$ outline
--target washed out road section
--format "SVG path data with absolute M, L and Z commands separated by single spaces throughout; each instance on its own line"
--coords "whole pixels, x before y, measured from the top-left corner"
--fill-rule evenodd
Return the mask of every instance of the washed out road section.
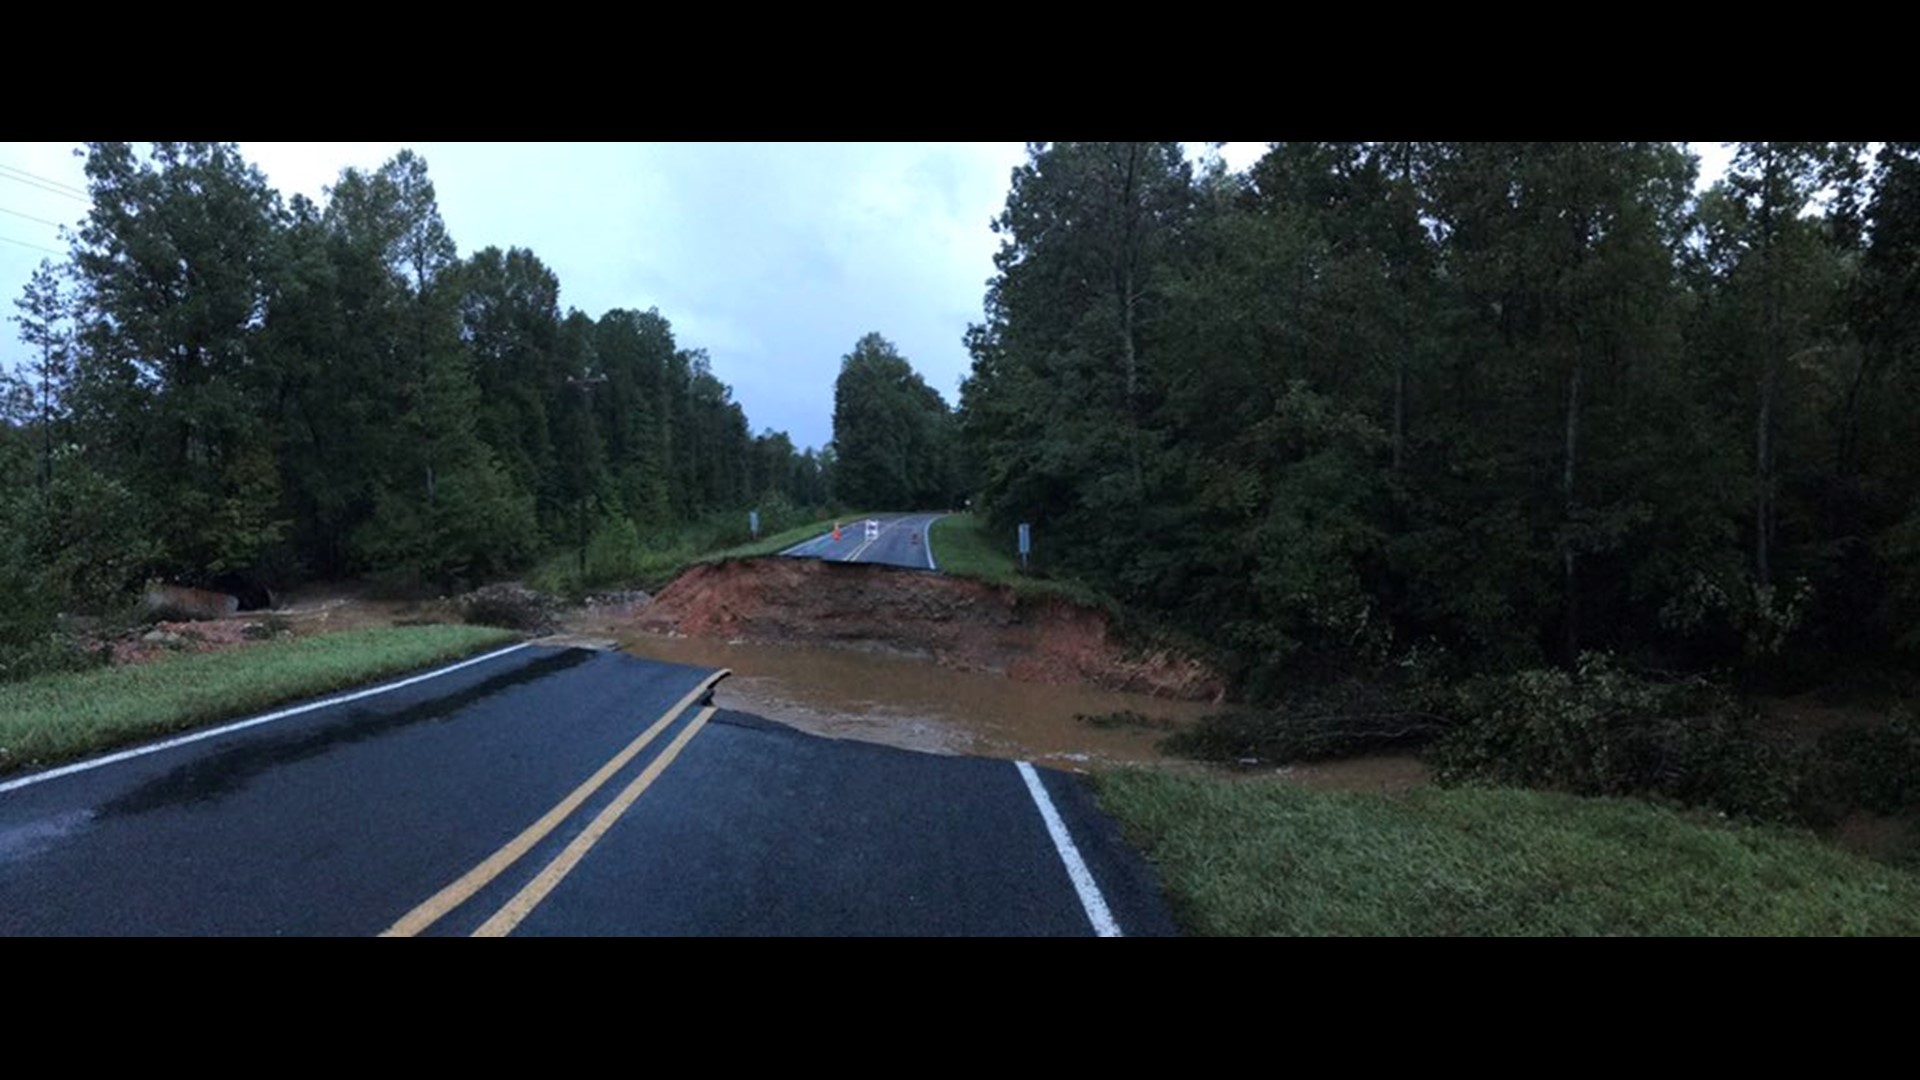
M 712 669 L 587 650 L 535 647 L 387 693 L 51 780 L 0 795 L 0 934 L 378 934 L 507 847 L 715 673 Z M 698 710 L 705 726 L 678 721 L 671 731 L 688 737 L 667 765 L 657 747 L 632 759 L 536 845 L 424 931 L 433 936 L 474 933 L 601 820 L 605 830 L 511 927 L 515 934 L 1092 934 L 1096 928 L 1028 785 L 1012 762 L 930 755 L 812 736 L 748 714 Z M 1043 769 L 1034 771 L 1121 933 L 1170 933 L 1173 927 L 1145 864 L 1123 844 L 1078 777 Z M 647 768 L 657 774 L 626 806 L 617 797 Z

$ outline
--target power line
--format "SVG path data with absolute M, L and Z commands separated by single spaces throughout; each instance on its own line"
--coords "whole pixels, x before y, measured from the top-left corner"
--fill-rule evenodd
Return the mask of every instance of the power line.
M 11 173 L 38 181 L 56 188 L 60 188 L 77 196 L 87 196 L 86 190 L 64 182 L 41 176 L 18 167 L 0 163 L 0 171 Z
M 6 237 L 0 237 L 0 242 L 5 242 L 45 252 L 56 256 L 65 254 L 65 253 L 51 249 L 38 245 L 16 240 Z
M 36 189 L 85 203 L 91 201 L 86 198 L 47 184 L 42 183 L 35 179 L 29 179 L 0 172 L 0 179 L 11 180 Z
M 57 228 L 61 227 L 61 223 L 38 217 L 13 210 L 4 207 L 0 207 L 0 213 L 5 213 L 28 220 L 51 226 Z

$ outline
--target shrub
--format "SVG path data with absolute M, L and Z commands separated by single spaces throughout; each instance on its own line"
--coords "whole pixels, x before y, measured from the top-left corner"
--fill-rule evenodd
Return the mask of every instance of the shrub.
M 645 558 L 640 536 L 631 518 L 622 515 L 603 523 L 595 532 L 588 545 L 586 555 L 586 575 L 582 584 L 585 589 L 629 582 L 641 572 Z
M 1828 733 L 1819 742 L 1820 768 L 1817 778 L 1818 794 L 1824 804 L 1842 807 L 1860 807 L 1882 814 L 1896 814 L 1920 803 L 1920 727 L 1909 714 L 1899 710 L 1884 727 L 1836 730 Z
M 1805 759 L 1789 745 L 1769 742 L 1754 734 L 1725 690 L 1701 678 L 1661 680 L 1629 672 L 1607 655 L 1587 654 L 1575 671 L 1537 670 L 1471 681 L 1457 691 L 1453 710 L 1458 722 L 1434 748 L 1439 780 L 1561 789 L 1581 794 L 1658 796 L 1752 818 L 1779 820 L 1802 816 Z
M 1427 743 L 1446 730 L 1449 721 L 1431 709 L 1433 692 L 1426 683 L 1355 679 L 1293 690 L 1278 707 L 1235 711 L 1206 716 L 1192 727 L 1169 736 L 1159 744 L 1168 753 L 1209 761 L 1278 763 L 1322 760 L 1403 749 Z

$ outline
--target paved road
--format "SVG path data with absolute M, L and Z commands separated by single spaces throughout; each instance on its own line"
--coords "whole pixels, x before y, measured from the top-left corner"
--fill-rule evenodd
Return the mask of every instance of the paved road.
M 938 570 L 937 564 L 928 542 L 928 532 L 932 523 L 944 515 L 939 513 L 877 515 L 873 518 L 852 520 L 841 523 L 841 539 L 835 541 L 830 533 L 787 549 L 779 554 L 835 561 L 882 563 L 919 569 Z M 876 535 L 869 537 L 866 526 L 869 520 L 877 522 Z
M 1077 776 L 1005 761 L 928 755 L 819 737 L 703 703 L 720 672 L 588 650 L 525 646 L 353 701 L 302 707 L 288 715 L 74 771 L 0 780 L 0 935 L 69 934 L 435 935 L 728 934 L 1070 935 L 1171 933 L 1173 928 L 1148 868 L 1122 843 Z

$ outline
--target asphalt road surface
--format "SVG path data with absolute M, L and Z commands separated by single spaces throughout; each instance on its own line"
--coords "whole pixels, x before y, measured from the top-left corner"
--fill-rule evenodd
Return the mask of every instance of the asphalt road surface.
M 782 551 L 782 555 L 817 558 L 833 561 L 881 563 L 920 569 L 938 570 L 929 542 L 928 531 L 934 521 L 945 515 L 940 513 L 919 513 L 899 515 L 883 515 L 841 522 L 841 539 L 835 540 L 830 533 Z M 868 521 L 876 523 L 870 534 Z
M 0 935 L 1136 935 L 1174 932 L 1149 868 L 1122 841 L 1079 777 L 1010 761 L 930 755 L 819 737 L 704 703 L 722 672 L 588 650 L 523 645 L 345 702 L 322 701 L 45 773 L 0 779 Z

